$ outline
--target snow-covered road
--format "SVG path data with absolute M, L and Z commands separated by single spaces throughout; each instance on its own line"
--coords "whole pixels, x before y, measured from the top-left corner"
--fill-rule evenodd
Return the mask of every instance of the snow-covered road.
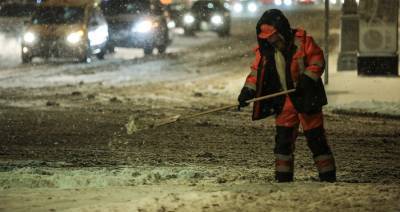
M 169 46 L 165 55 L 144 56 L 142 49 L 128 48 L 116 48 L 116 53 L 107 55 L 104 61 L 95 60 L 88 64 L 84 64 L 65 59 L 52 59 L 48 61 L 41 59 L 37 59 L 31 64 L 21 64 L 20 53 L 20 42 L 18 37 L 12 34 L 0 33 L 0 46 L 4 47 L 5 51 L 1 51 L 0 56 L 0 87 L 36 87 L 57 86 L 82 82 L 92 83 L 96 82 L 109 83 L 119 83 L 133 79 L 137 81 L 141 81 L 150 79 L 143 72 L 149 72 L 141 66 L 145 66 L 153 70 L 161 70 L 169 66 L 162 60 L 169 57 L 174 57 L 174 54 L 196 46 L 200 46 L 218 38 L 216 34 L 211 32 L 199 32 L 196 37 L 189 37 L 176 33 L 175 38 L 171 46 Z M 156 76 L 161 74 L 154 74 L 151 79 L 157 78 Z M 137 67 L 132 67 L 139 64 L 141 64 Z M 165 80 L 165 76 L 162 76 Z
M 34 65 L 20 65 L 17 38 L 2 42 L 9 52 L 1 55 L 0 86 L 0 211 L 245 211 L 398 211 L 400 196 L 399 178 L 400 174 L 399 120 L 374 115 L 358 116 L 350 110 L 350 116 L 331 112 L 357 97 L 362 101 L 356 109 L 370 105 L 367 101 L 378 101 L 380 108 L 394 104 L 382 102 L 384 98 L 398 99 L 395 92 L 390 93 L 386 91 L 398 83 L 399 78 L 358 78 L 355 71 L 341 73 L 334 71 L 336 48 L 332 49 L 330 61 L 330 83 L 327 88 L 331 110 L 326 110 L 325 116 L 327 135 L 334 152 L 338 166 L 338 183 L 317 183 L 317 173 L 302 132 L 296 145 L 295 183 L 280 184 L 274 183 L 274 122 L 273 117 L 252 123 L 250 108 L 245 108 L 240 112 L 229 110 L 187 120 L 181 120 L 173 124 L 153 129 L 138 130 L 175 115 L 191 114 L 234 103 L 241 88 L 253 57 L 255 19 L 235 19 L 232 37 L 219 39 L 214 33 L 201 33 L 195 38 L 178 36 L 166 55 L 144 57 L 140 49 L 117 49 L 116 55 L 110 55 L 103 61 L 96 60 L 89 64 L 81 64 L 68 61 L 36 61 Z M 313 14 L 292 12 L 289 16 L 293 24 L 303 26 L 321 43 L 323 36 L 321 25 L 322 12 Z M 338 13 L 333 16 L 331 46 L 338 47 Z M 364 92 L 372 83 L 376 88 L 367 90 L 374 95 Z

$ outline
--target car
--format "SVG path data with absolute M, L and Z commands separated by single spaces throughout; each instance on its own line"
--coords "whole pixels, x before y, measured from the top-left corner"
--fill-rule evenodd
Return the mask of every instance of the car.
M 184 33 L 187 35 L 193 35 L 196 31 L 203 30 L 207 30 L 214 31 L 221 37 L 230 35 L 230 28 L 231 20 L 230 11 L 224 7 L 222 3 L 216 0 L 200 0 L 195 2 L 194 2 L 192 6 L 188 12 L 183 16 L 183 23 Z
M 170 34 L 167 23 L 167 18 L 164 12 L 164 6 L 157 0 L 111 0 L 107 1 L 102 1 L 102 7 L 107 21 L 110 27 L 109 29 L 110 39 L 109 48 L 111 52 L 116 47 L 142 48 L 146 56 L 152 54 L 154 49 L 157 49 L 159 54 L 165 53 L 168 45 L 171 43 Z
M 255 0 L 236 0 L 231 3 L 231 9 L 232 9 L 234 13 L 238 14 L 255 15 L 258 11 L 261 4 L 259 1 Z
M 297 0 L 296 3 L 300 5 L 311 5 L 316 4 L 316 0 Z
M 289 7 L 293 5 L 294 4 L 294 0 L 274 0 L 275 7 L 276 6 L 281 7 L 279 6 Z
M 183 16 L 186 12 L 187 10 L 186 6 L 182 3 L 171 3 L 166 6 L 166 10 L 168 11 L 168 14 L 170 22 L 173 25 L 169 28 L 182 27 L 183 27 Z
M 94 54 L 98 59 L 103 59 L 106 52 L 106 44 L 108 40 L 108 26 L 97 1 L 93 0 L 48 0 L 36 6 L 34 11 L 30 20 L 25 23 L 22 38 L 21 47 L 22 63 L 30 63 L 34 57 L 70 57 L 75 58 L 82 62 L 89 62 Z

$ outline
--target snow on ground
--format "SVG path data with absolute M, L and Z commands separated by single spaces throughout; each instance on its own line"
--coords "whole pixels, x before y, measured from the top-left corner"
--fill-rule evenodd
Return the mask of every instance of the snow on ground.
M 38 62 L 33 66 L 20 65 L 20 42 L 14 31 L 8 32 L 0 33 L 0 43 L 2 47 L 2 51 L 0 51 L 0 87 L 33 87 L 50 85 L 56 85 L 75 84 L 81 82 L 85 82 L 89 83 L 100 82 L 107 84 L 112 84 L 136 81 L 155 80 L 154 76 L 162 76 L 160 80 L 168 79 L 168 76 L 163 69 L 168 69 L 168 65 L 161 61 L 145 65 L 155 70 L 164 71 L 162 75 L 157 75 L 147 76 L 145 71 L 139 67 L 133 70 L 129 68 L 123 73 L 117 72 L 108 72 L 120 63 L 128 63 L 132 60 L 143 57 L 143 53 L 141 49 L 135 49 L 117 48 L 116 54 L 112 55 L 108 55 L 106 61 L 96 61 L 92 64 L 86 64 L 82 65 L 74 64 L 68 64 L 68 61 Z M 326 87 L 328 93 L 329 103 L 328 109 L 364 113 L 380 114 L 396 116 L 400 116 L 400 81 L 399 77 L 365 77 L 357 76 L 357 70 L 341 72 L 337 72 L 336 68 L 337 60 L 337 47 L 330 53 L 330 66 L 329 83 Z M 202 45 L 216 38 L 215 34 L 206 32 L 197 36 L 194 43 L 193 38 L 181 36 L 178 31 L 175 36 L 175 40 L 168 50 L 169 54 L 181 51 L 189 47 Z M 78 69 L 86 69 L 88 74 L 76 76 L 74 73 Z M 100 73 L 94 76 L 90 70 L 94 70 L 98 71 L 98 69 L 106 69 Z M 330 30 L 334 33 L 339 34 L 340 30 Z M 17 81 L 13 77 L 20 75 Z M 172 70 L 171 77 L 175 74 Z M 134 72 L 134 75 L 128 74 Z
M 333 210 L 394 211 L 400 207 L 396 202 L 399 198 L 399 191 L 394 184 L 356 184 L 343 182 L 331 184 L 304 181 L 297 179 L 295 183 L 285 184 L 269 183 L 261 178 L 273 171 L 269 168 L 249 169 L 242 167 L 203 167 L 199 166 L 169 167 L 94 168 L 81 169 L 63 168 L 56 169 L 36 168 L 30 166 L 0 175 L 0 184 L 10 186 L 4 189 L 8 194 L 0 197 L 0 208 L 13 208 L 13 211 L 110 211 L 267 211 L 329 211 Z M 316 201 L 314 201 L 324 195 L 324 201 Z M 68 164 L 59 164 L 60 168 Z M 13 200 L 19 198 L 18 204 Z
M 370 100 L 372 101 L 356 101 L 349 103 L 341 105 L 335 106 L 329 106 L 329 109 L 336 112 L 341 113 L 353 113 L 362 114 L 377 115 L 391 117 L 400 117 L 400 102 L 392 102 L 386 101 L 388 102 Z
M 337 71 L 337 61 L 338 53 L 334 51 L 330 54 L 329 69 L 329 82 L 326 88 L 328 95 L 328 109 L 338 111 L 364 114 L 379 114 L 387 116 L 393 116 L 400 117 L 400 77 L 386 76 L 360 76 L 357 74 L 357 70 L 343 71 Z
M 10 67 L 14 67 L 20 64 L 20 43 L 19 39 L 14 36 L 4 33 L 0 33 L 0 44 L 1 48 L 0 55 L 0 68 Z
M 76 167 L 67 162 L 48 162 L 54 160 L 50 156 L 44 161 L 22 161 L 12 160 L 8 166 L 6 161 L 2 161 L 0 173 L 0 211 L 8 209 L 15 211 L 128 211 L 237 211 L 241 209 L 245 211 L 347 211 L 395 211 L 399 209 L 400 193 L 396 173 L 392 169 L 398 170 L 397 133 L 389 120 L 372 120 L 382 131 L 373 131 L 376 135 L 370 141 L 371 132 L 350 128 L 362 126 L 369 127 L 370 119 L 363 119 L 348 123 L 328 114 L 331 139 L 336 138 L 334 145 L 338 160 L 340 181 L 334 184 L 318 183 L 309 155 L 305 156 L 305 144 L 297 146 L 296 182 L 288 184 L 273 183 L 273 157 L 267 153 L 266 139 L 269 153 L 273 142 L 272 129 L 273 121 L 267 119 L 264 123 L 234 122 L 250 114 L 233 113 L 223 116 L 214 116 L 225 120 L 209 119 L 178 124 L 168 129 L 160 129 L 148 134 L 154 135 L 161 134 L 157 139 L 146 137 L 146 133 L 127 136 L 109 133 L 113 128 L 121 126 L 109 121 L 114 119 L 127 120 L 126 113 L 133 114 L 136 110 L 144 116 L 160 105 L 148 104 L 143 111 L 134 103 L 125 105 L 133 110 L 119 112 L 123 106 L 109 100 L 116 96 L 124 102 L 124 97 L 140 101 L 140 95 L 145 95 L 149 103 L 154 99 L 165 101 L 164 107 L 170 107 L 167 115 L 174 112 L 175 106 L 185 107 L 179 111 L 227 103 L 228 99 L 234 102 L 249 68 L 241 62 L 250 63 L 251 59 L 238 43 L 231 43 L 226 39 L 213 50 L 206 50 L 202 58 L 206 61 L 196 61 L 200 49 L 176 64 L 171 62 L 167 57 L 175 57 L 174 53 L 218 38 L 213 34 L 194 38 L 183 38 L 174 44 L 166 58 L 156 56 L 142 58 L 141 50 L 119 49 L 117 54 L 91 64 L 71 64 L 67 62 L 39 62 L 32 66 L 21 65 L 17 62 L 14 67 L 5 66 L 0 72 L 0 85 L 5 93 L 22 88 L 22 98 L 0 100 L 2 105 L 18 106 L 24 101 L 32 101 L 22 106 L 36 109 L 32 104 L 40 104 L 47 109 L 28 116 L 23 110 L 17 110 L 16 121 L 4 119 L 21 128 L 11 132 L 6 148 L 21 144 L 15 157 L 40 157 L 53 152 L 55 161 L 72 158 L 80 158 L 74 163 L 81 164 L 110 155 L 110 165 L 106 167 Z M 355 71 L 345 72 L 335 72 L 337 53 L 333 52 L 330 62 L 330 82 L 327 88 L 329 99 L 329 109 L 357 110 L 364 109 L 372 113 L 377 110 L 396 113 L 399 99 L 399 78 L 371 77 L 358 77 Z M 87 101 L 85 90 L 73 97 L 71 89 L 80 90 L 79 83 L 101 83 L 117 86 L 108 93 L 100 93 L 93 97 L 95 102 Z M 92 123 L 79 130 L 74 120 L 85 115 L 69 113 L 75 109 L 68 104 L 63 105 L 64 101 L 80 106 L 85 114 L 92 114 L 92 105 L 100 105 L 96 119 L 88 115 L 85 120 Z M 75 143 L 69 136 L 78 135 L 75 149 L 70 150 L 58 146 L 65 141 L 53 135 L 67 138 L 68 143 Z M 61 103 L 60 107 L 45 106 L 46 94 L 57 95 L 55 99 Z M 120 166 L 112 164 L 122 161 L 145 164 L 151 162 L 153 166 Z M 47 128 L 62 132 L 42 131 L 46 123 L 50 125 L 55 122 L 56 128 Z M 38 140 L 17 141 L 19 135 L 35 138 Z M 143 88 L 136 85 L 148 80 L 155 83 Z M 52 120 L 51 114 L 60 110 L 60 119 Z M 71 84 L 64 91 L 62 87 L 54 94 L 54 87 Z M 134 151 L 148 154 L 138 160 Z M 77 150 L 90 151 L 85 157 L 77 157 L 81 151 Z M 108 136 L 95 141 L 97 135 L 103 132 Z M 157 85 L 161 81 L 176 81 L 177 83 Z M 30 93 L 29 89 L 43 86 L 51 89 L 38 89 Z M 378 149 L 384 156 L 370 155 Z M 219 61 L 232 63 L 236 66 L 227 66 Z M 182 147 L 191 144 L 194 139 L 197 146 Z M 174 157 L 186 159 L 176 163 Z M 107 105 L 116 105 L 111 110 L 107 110 Z M 228 46 L 234 46 L 233 50 L 223 50 Z M 240 166 L 233 166 L 229 161 L 237 162 Z M 114 118 L 105 123 L 107 115 Z M 20 56 L 9 54 L 17 61 Z M 348 150 L 362 143 L 362 147 Z M 253 140 L 247 140 L 249 135 L 254 135 Z M 235 48 L 239 49 L 238 53 L 243 55 L 235 55 Z M 109 145 L 99 144 L 111 140 Z M 181 102 L 190 99 L 186 105 Z M 11 149 L 4 149 L 8 155 Z M 356 138 L 350 136 L 358 132 Z M 104 152 L 96 151 L 101 147 Z M 205 101 L 198 105 L 196 101 Z
M 96 60 L 89 64 L 80 64 L 68 59 L 51 59 L 47 61 L 39 58 L 34 60 L 34 64 L 21 64 L 20 53 L 20 42 L 15 33 L 0 33 L 0 46 L 6 47 L 5 50 L 0 52 L 0 87 L 6 88 L 15 87 L 31 87 L 29 88 L 52 86 L 59 86 L 80 83 L 91 83 L 116 84 L 121 85 L 125 83 L 138 83 L 142 82 L 168 80 L 176 78 L 178 69 L 171 69 L 168 64 L 164 62 L 163 58 L 172 56 L 176 53 L 195 46 L 203 45 L 217 38 L 216 33 L 206 32 L 200 32 L 195 38 L 191 37 L 187 37 L 177 34 L 171 46 L 168 47 L 166 56 L 157 56 L 156 52 L 154 56 L 144 57 L 143 50 L 135 48 L 116 48 L 115 54 L 107 55 L 105 61 L 100 61 Z M 147 61 L 145 64 L 139 64 Z
M 176 183 L 191 184 L 200 182 L 205 183 L 208 181 L 215 183 L 219 174 L 221 178 L 224 171 L 228 173 L 228 169 L 221 171 L 221 167 L 217 169 L 196 166 L 192 167 L 188 166 L 182 167 L 150 167 L 120 167 L 111 169 L 109 168 L 88 168 L 84 169 L 78 168 L 61 168 L 69 165 L 61 162 L 55 163 L 43 163 L 57 167 L 60 169 L 35 167 L 41 162 L 37 161 L 32 161 L 29 163 L 24 162 L 24 168 L 12 168 L 6 172 L 0 175 L 0 183 L 3 187 L 0 189 L 15 188 L 59 188 L 63 189 L 86 188 L 102 188 L 112 186 L 133 186 L 150 184 L 165 183 L 172 184 Z M 261 173 L 269 170 L 260 170 Z M 3 168 L 8 166 L 3 164 Z

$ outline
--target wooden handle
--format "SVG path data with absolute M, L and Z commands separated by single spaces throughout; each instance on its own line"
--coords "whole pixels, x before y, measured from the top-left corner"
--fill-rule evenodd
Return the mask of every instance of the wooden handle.
M 248 103 L 250 103 L 262 100 L 267 99 L 278 96 L 287 94 L 291 93 L 295 91 L 295 89 L 291 89 L 289 90 L 280 92 L 264 96 L 256 98 L 246 101 Z M 239 105 L 237 104 L 236 104 L 237 106 Z
M 238 102 L 237 104 L 231 105 L 226 106 L 210 110 L 194 114 L 186 116 L 176 118 L 173 120 L 166 121 L 156 125 L 153 126 L 156 127 L 157 127 L 173 123 L 179 120 L 183 120 L 192 118 L 215 112 L 225 110 L 231 108 L 237 107 L 239 106 Z M 246 101 L 246 103 L 251 103 L 271 98 L 278 96 L 287 94 L 291 93 L 295 91 L 295 89 L 291 89 L 291 90 L 284 91 L 268 95 L 256 98 Z

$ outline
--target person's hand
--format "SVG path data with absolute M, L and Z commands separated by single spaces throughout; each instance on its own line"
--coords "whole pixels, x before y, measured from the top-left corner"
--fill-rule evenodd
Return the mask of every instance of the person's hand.
M 296 92 L 295 90 L 296 95 L 300 97 L 305 94 L 304 93 L 304 92 L 308 91 L 315 89 L 316 84 L 317 84 L 316 80 L 313 79 L 305 74 L 301 74 L 299 77 L 299 80 L 296 86 Z
M 294 103 L 297 111 L 301 113 L 312 114 L 316 113 L 321 111 L 322 106 L 327 104 L 327 100 L 323 84 L 321 79 L 319 77 L 316 81 L 312 78 L 305 74 L 299 75 L 299 80 L 296 86 L 295 99 Z
M 243 87 L 239 96 L 238 95 L 238 100 L 239 104 L 238 107 L 238 111 L 240 111 L 240 108 L 245 107 L 249 105 L 250 104 L 245 101 L 247 101 L 254 98 L 255 96 L 255 91 L 249 88 L 245 87 Z
M 294 92 L 297 97 L 303 96 L 302 95 L 304 91 L 304 78 L 303 80 L 304 75 L 303 74 L 299 76 L 299 79 L 297 83 L 296 84 L 295 88 L 295 92 Z

